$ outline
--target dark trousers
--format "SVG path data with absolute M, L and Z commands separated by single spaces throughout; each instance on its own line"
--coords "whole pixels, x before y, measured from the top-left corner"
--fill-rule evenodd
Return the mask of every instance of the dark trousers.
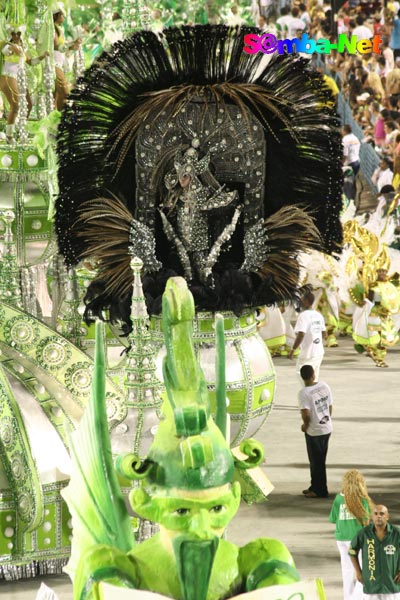
M 319 496 L 323 497 L 328 495 L 326 472 L 326 459 L 328 448 L 330 434 L 327 434 L 319 436 L 311 436 L 305 433 L 307 451 L 310 464 L 311 483 L 310 490 L 314 492 Z
M 349 163 L 349 166 L 352 167 L 354 174 L 355 177 L 358 173 L 360 169 L 360 161 L 356 161 L 352 163 Z

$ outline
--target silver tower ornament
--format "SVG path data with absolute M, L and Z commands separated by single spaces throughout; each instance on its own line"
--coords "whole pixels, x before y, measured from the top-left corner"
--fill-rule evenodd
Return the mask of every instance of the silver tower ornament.
M 16 251 L 16 247 L 12 230 L 12 224 L 15 219 L 15 213 L 11 210 L 0 212 L 0 220 L 4 222 L 5 228 L 3 247 L 3 254 L 1 260 L 1 269 L 0 296 L 2 300 L 18 308 L 22 307 L 20 283 L 20 275 L 17 260 Z
M 128 410 L 134 412 L 135 428 L 133 451 L 136 455 L 144 455 L 152 440 L 158 423 L 161 404 L 161 396 L 162 384 L 156 376 L 155 349 L 151 338 L 149 317 L 147 311 L 140 274 L 143 264 L 141 259 L 135 257 L 130 261 L 134 276 L 131 315 L 132 330 L 128 337 L 129 347 L 127 354 L 127 363 L 125 385 L 127 392 L 127 398 Z

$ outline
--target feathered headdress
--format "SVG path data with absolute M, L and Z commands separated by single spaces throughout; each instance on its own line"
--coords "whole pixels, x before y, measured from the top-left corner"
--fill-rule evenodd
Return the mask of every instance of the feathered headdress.
M 65 6 L 63 2 L 54 2 L 51 7 L 51 11 L 53 15 L 60 13 L 66 14 L 66 11 Z
M 20 32 L 21 33 L 25 33 L 26 29 L 26 25 L 17 23 L 7 23 L 6 25 L 6 29 L 7 33 L 16 33 Z
M 26 29 L 26 9 L 24 0 L 11 0 L 5 4 L 4 14 L 6 22 L 5 28 L 8 34 L 20 32 L 21 34 L 25 33 Z
M 115 45 L 110 53 L 104 53 L 79 82 L 71 95 L 60 126 L 58 143 L 60 195 L 56 205 L 56 227 L 60 250 L 70 266 L 89 256 L 98 258 L 98 275 L 88 292 L 88 308 L 99 315 L 106 308 L 121 307 L 121 299 L 129 303 L 131 283 L 130 253 L 144 260 L 144 289 L 151 312 L 159 312 L 166 280 L 172 273 L 185 276 L 199 309 L 240 311 L 245 307 L 294 298 L 298 286 L 297 252 L 313 247 L 329 252 L 339 249 L 341 241 L 341 140 L 336 116 L 329 106 L 330 95 L 320 75 L 312 70 L 303 59 L 287 55 L 274 57 L 265 65 L 262 54 L 249 55 L 243 52 L 243 36 L 253 28 L 230 28 L 222 25 L 172 28 L 158 36 L 144 30 Z

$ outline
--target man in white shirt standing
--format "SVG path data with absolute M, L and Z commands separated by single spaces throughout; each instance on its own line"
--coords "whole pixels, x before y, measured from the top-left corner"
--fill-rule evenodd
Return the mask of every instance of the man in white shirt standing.
M 359 139 L 352 133 L 352 129 L 350 125 L 346 124 L 342 128 L 342 136 L 343 153 L 344 165 L 348 165 L 352 167 L 354 174 L 357 175 L 360 167 L 360 152 L 361 144 Z
M 361 144 L 358 138 L 352 132 L 351 125 L 345 124 L 342 129 L 343 161 L 343 165 L 351 167 L 350 175 L 345 177 L 343 192 L 349 200 L 355 200 L 356 188 L 355 179 L 360 168 L 360 161 L 359 159 Z
M 305 365 L 312 365 L 315 375 L 315 381 L 318 381 L 320 367 L 324 354 L 323 340 L 327 337 L 324 319 L 320 313 L 312 308 L 315 298 L 312 293 L 308 293 L 303 297 L 302 302 L 303 310 L 298 317 L 294 330 L 296 335 L 296 339 L 288 356 L 291 360 L 296 349 L 300 346 L 300 352 L 297 360 L 296 369 L 297 373 L 300 374 L 301 367 Z
M 326 469 L 326 458 L 328 449 L 329 439 L 332 432 L 332 395 L 329 386 L 324 382 L 315 383 L 315 374 L 311 365 L 304 365 L 300 371 L 305 387 L 300 390 L 298 397 L 302 420 L 303 422 L 301 428 L 305 435 L 307 451 L 310 464 L 311 486 L 302 493 L 308 498 L 324 498 L 328 496 Z

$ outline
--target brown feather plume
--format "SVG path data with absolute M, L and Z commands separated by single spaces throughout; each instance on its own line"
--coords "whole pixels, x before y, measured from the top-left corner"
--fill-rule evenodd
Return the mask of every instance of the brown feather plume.
M 101 280 L 106 283 L 105 293 L 110 296 L 114 295 L 122 297 L 130 293 L 133 281 L 133 274 L 129 264 L 132 257 L 129 253 L 130 237 L 132 214 L 118 198 L 108 198 L 100 197 L 83 204 L 79 212 L 79 218 L 76 223 L 80 227 L 76 235 L 85 239 L 79 256 L 79 260 L 96 257 L 98 271 L 94 281 Z
M 310 213 L 303 209 L 295 206 L 286 206 L 264 221 L 264 226 L 267 232 L 268 257 L 257 273 L 264 279 L 271 279 L 271 290 L 279 297 L 289 297 L 298 286 L 300 269 L 296 256 L 301 252 L 306 252 L 311 249 L 320 250 L 322 245 L 320 233 L 316 226 Z

